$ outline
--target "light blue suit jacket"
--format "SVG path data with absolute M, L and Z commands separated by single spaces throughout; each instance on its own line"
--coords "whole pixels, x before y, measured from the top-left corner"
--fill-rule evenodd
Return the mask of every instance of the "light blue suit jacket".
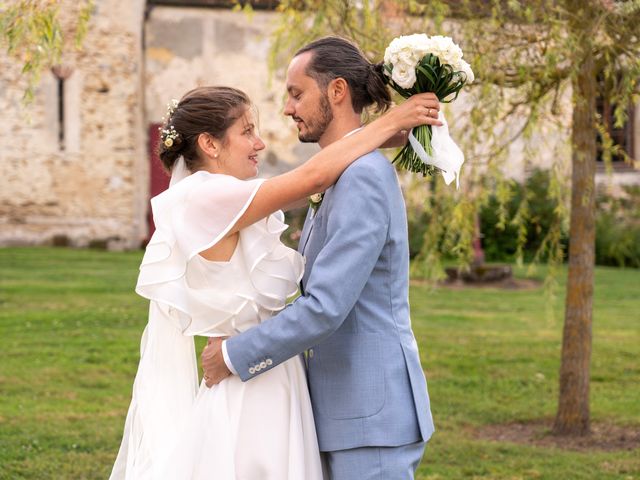
M 243 380 L 247 380 L 308 349 L 308 378 L 320 448 L 324 452 L 368 446 L 398 446 L 429 439 L 434 430 L 425 378 L 422 370 L 416 341 L 411 329 L 408 297 L 409 261 L 406 211 L 395 169 L 381 153 L 374 152 L 360 158 L 345 171 L 335 185 L 328 190 L 316 215 L 307 217 L 299 247 L 306 259 L 302 296 L 276 316 L 249 330 L 228 340 L 226 346 L 229 359 Z

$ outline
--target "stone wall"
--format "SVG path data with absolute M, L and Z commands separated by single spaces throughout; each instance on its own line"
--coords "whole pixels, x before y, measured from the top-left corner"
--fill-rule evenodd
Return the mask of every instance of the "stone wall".
M 166 105 L 172 97 L 178 99 L 191 88 L 204 85 L 223 85 L 236 87 L 245 91 L 256 105 L 259 113 L 260 133 L 267 146 L 261 157 L 260 176 L 267 176 L 287 170 L 311 156 L 318 148 L 314 145 L 299 144 L 293 122 L 282 114 L 285 97 L 283 71 L 270 75 L 267 64 L 270 45 L 269 37 L 277 18 L 277 13 L 256 11 L 250 15 L 225 9 L 155 7 L 150 11 L 145 28 L 146 61 L 145 82 L 146 116 L 148 123 L 159 123 L 166 111 Z
M 3 73 L 0 83 L 0 107 L 5 114 L 0 136 L 2 172 L 0 190 L 0 244 L 38 244 L 56 242 L 82 246 L 94 241 L 110 241 L 114 246 L 137 247 L 146 234 L 144 203 L 147 185 L 147 165 L 142 117 L 143 99 L 141 86 L 142 64 L 141 33 L 143 3 L 120 0 L 97 0 L 82 52 L 66 53 L 61 64 L 72 72 L 64 84 L 64 149 L 59 141 L 58 83 L 51 71 L 44 72 L 33 103 L 26 106 L 21 101 L 25 85 L 20 79 L 20 65 L 0 53 L 0 67 Z

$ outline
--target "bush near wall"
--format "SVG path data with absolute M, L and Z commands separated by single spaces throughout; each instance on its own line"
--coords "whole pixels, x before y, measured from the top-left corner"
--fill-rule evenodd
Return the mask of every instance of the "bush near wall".
M 640 268 L 640 186 L 626 186 L 622 196 L 618 197 L 599 195 L 597 199 L 596 234 L 596 264 L 605 265 Z
M 482 241 L 486 262 L 509 262 L 514 260 L 516 255 L 518 230 L 516 225 L 510 222 L 516 214 L 524 198 L 528 199 L 528 213 L 525 225 L 527 234 L 523 253 L 525 261 L 530 261 L 540 246 L 553 218 L 554 202 L 549 198 L 550 172 L 542 170 L 534 170 L 524 183 L 513 183 L 511 187 L 510 198 L 505 207 L 507 214 L 507 221 L 505 225 L 500 225 L 499 210 L 499 201 L 495 195 L 490 196 L 486 204 L 480 209 L 480 218 Z M 597 196 L 596 229 L 596 264 L 601 265 L 640 268 L 640 186 L 626 186 L 621 196 L 615 197 L 600 191 Z M 408 214 L 410 254 L 412 258 L 420 252 L 428 222 L 427 213 L 414 211 Z M 567 231 L 563 231 L 562 239 L 566 255 L 568 252 L 569 239 Z
M 603 265 L 640 268 L 640 187 L 636 186 L 623 187 L 623 194 L 617 198 L 604 192 L 597 192 L 596 228 L 596 265 Z M 529 192 L 528 198 L 530 215 L 526 223 L 527 238 L 524 250 L 525 260 L 531 259 L 540 245 L 553 214 L 553 203 L 548 196 L 550 179 L 549 172 L 536 169 L 524 184 L 514 184 L 511 199 L 508 203 L 507 208 L 511 219 L 516 212 L 526 192 Z M 498 200 L 492 196 L 487 205 L 482 208 L 480 216 L 483 246 L 487 261 L 506 261 L 513 260 L 516 250 L 517 231 L 515 226 L 509 223 L 503 228 L 499 227 L 498 210 Z M 568 232 L 564 231 L 562 236 L 564 247 L 567 254 L 569 243 Z
M 512 182 L 511 187 L 510 198 L 505 207 L 507 211 L 507 221 L 505 225 L 500 225 L 499 213 L 499 201 L 495 196 L 491 196 L 486 204 L 481 208 L 480 215 L 482 242 L 486 260 L 491 261 L 510 261 L 514 259 L 517 251 L 518 226 L 511 221 L 517 214 L 518 210 L 525 199 L 528 203 L 528 214 L 525 221 L 526 237 L 523 250 L 524 260 L 531 260 L 541 245 L 546 233 L 552 227 L 551 222 L 554 217 L 555 201 L 549 197 L 550 173 L 544 170 L 536 169 L 530 175 L 523 184 Z M 562 232 L 562 242 L 566 249 L 568 242 L 568 232 Z

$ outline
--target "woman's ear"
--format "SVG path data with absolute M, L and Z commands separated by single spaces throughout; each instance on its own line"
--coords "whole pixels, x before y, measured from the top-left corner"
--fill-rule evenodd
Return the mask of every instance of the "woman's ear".
M 202 133 L 198 135 L 197 144 L 199 148 L 206 157 L 211 158 L 218 158 L 221 150 L 221 142 L 208 133 Z

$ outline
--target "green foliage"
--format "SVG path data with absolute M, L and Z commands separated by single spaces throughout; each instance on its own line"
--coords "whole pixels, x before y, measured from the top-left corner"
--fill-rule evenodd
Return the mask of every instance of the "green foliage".
M 363 0 L 356 6 L 353 2 L 338 0 L 327 1 L 321 0 L 284 0 L 279 2 L 277 11 L 281 14 L 272 36 L 272 46 L 269 57 L 269 67 L 271 72 L 283 73 L 292 55 L 302 46 L 320 37 L 328 35 L 339 35 L 354 40 L 372 61 L 381 61 L 384 50 L 392 38 L 386 20 L 386 13 L 379 0 Z
M 482 238 L 482 244 L 487 260 L 500 261 L 531 261 L 537 257 L 547 261 L 549 252 L 544 249 L 548 233 L 553 227 L 553 223 L 561 221 L 556 212 L 556 204 L 550 192 L 552 178 L 549 171 L 536 169 L 522 184 L 512 181 L 508 183 L 508 191 L 501 199 L 497 193 L 490 196 L 480 210 L 480 226 Z M 567 228 L 561 228 L 562 250 L 566 251 L 568 236 Z
M 554 230 L 552 223 L 562 221 L 556 210 L 556 206 L 549 191 L 553 186 L 553 177 L 547 170 L 535 169 L 523 184 L 513 181 L 506 183 L 506 191 L 492 193 L 481 206 L 479 214 L 482 245 L 487 261 L 530 262 L 536 259 L 546 261 L 553 252 L 548 250 L 548 233 Z M 623 196 L 615 196 L 600 192 L 597 198 L 596 227 L 596 265 L 640 268 L 640 187 L 625 187 Z M 414 274 L 425 277 L 425 272 L 419 270 L 421 250 L 432 250 L 423 244 L 430 241 L 436 251 L 449 251 L 453 246 L 446 242 L 446 228 L 430 229 L 429 225 L 445 223 L 445 218 L 434 220 L 434 201 L 430 199 L 426 210 L 409 208 L 408 215 L 410 256 L 419 260 L 414 265 Z M 566 258 L 569 242 L 567 226 L 563 224 L 560 229 L 559 243 L 562 258 Z M 450 214 L 453 204 L 446 209 L 440 209 Z M 453 255 L 449 254 L 444 258 L 453 259 Z
M 43 70 L 60 63 L 63 52 L 70 48 L 67 44 L 71 42 L 76 49 L 80 49 L 83 40 L 87 33 L 88 24 L 93 7 L 93 0 L 82 0 L 75 5 L 76 22 L 69 32 L 61 24 L 59 2 L 52 0 L 16 0 L 11 2 L 0 1 L 0 46 L 5 46 L 9 55 L 23 65 L 22 72 L 27 81 L 27 86 L 24 96 L 26 102 L 32 101 L 34 92 Z
M 428 187 L 420 189 L 418 195 L 423 195 L 425 199 L 421 209 L 410 210 L 408 217 L 409 228 L 423 231 L 421 246 L 417 245 L 421 238 L 414 233 L 409 233 L 413 243 L 409 248 L 415 252 L 419 247 L 419 252 L 415 257 L 411 267 L 411 272 L 414 277 L 436 280 L 444 278 L 443 259 L 456 259 L 468 263 L 473 259 L 472 242 L 474 235 L 474 223 L 468 219 L 475 219 L 476 204 L 471 200 L 463 197 L 458 199 L 446 194 L 447 186 L 436 177 L 429 177 Z
M 139 356 L 139 342 L 147 319 L 148 303 L 133 292 L 142 252 L 113 253 L 98 251 L 44 248 L 0 249 L 0 392 L 0 479 L 107 479 L 118 449 Z M 542 313 L 548 303 L 539 289 L 506 292 L 492 289 L 434 290 L 415 284 L 410 290 L 413 325 L 428 380 L 436 429 L 416 478 L 423 480 L 471 478 L 496 479 L 534 478 L 547 479 L 622 479 L 640 476 L 640 459 L 635 451 L 602 451 L 576 452 L 477 439 L 474 430 L 488 424 L 548 420 L 555 409 L 561 324 L 549 321 Z M 598 338 L 592 361 L 592 409 L 595 422 L 607 422 L 640 427 L 637 399 L 640 395 L 640 334 L 636 323 L 640 280 L 640 270 L 597 268 L 596 274 L 594 335 Z
M 602 194 L 597 199 L 596 238 L 596 263 L 600 265 L 624 266 L 640 268 L 640 187 L 625 187 L 625 196 L 617 197 Z

